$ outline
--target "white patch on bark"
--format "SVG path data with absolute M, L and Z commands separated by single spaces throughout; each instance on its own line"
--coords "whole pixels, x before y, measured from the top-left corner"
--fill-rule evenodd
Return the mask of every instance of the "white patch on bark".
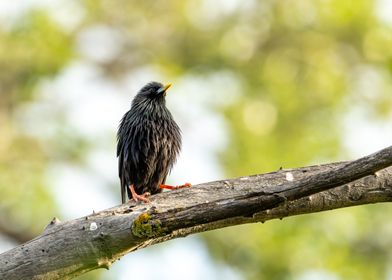
M 95 231 L 98 227 L 96 223 L 94 222 L 93 221 L 90 225 L 90 229 L 91 231 Z
M 294 179 L 294 177 L 292 173 L 288 172 L 287 174 L 286 172 L 286 180 L 289 181 L 293 181 Z

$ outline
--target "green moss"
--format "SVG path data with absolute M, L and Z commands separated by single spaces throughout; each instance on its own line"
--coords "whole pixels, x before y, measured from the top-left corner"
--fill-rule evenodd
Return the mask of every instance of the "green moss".
M 161 222 L 157 219 L 151 219 L 150 215 L 146 213 L 143 213 L 134 221 L 132 227 L 132 234 L 138 237 L 147 237 L 149 238 L 158 236 L 163 234 L 162 233 Z

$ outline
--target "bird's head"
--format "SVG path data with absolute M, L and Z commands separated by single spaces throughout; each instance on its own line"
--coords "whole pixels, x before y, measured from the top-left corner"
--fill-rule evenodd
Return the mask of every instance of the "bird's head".
M 145 98 L 147 98 L 155 100 L 163 100 L 166 95 L 166 91 L 170 88 L 172 84 L 171 83 L 164 85 L 160 83 L 156 82 L 151 82 L 147 84 L 139 91 L 138 95 L 142 96 Z

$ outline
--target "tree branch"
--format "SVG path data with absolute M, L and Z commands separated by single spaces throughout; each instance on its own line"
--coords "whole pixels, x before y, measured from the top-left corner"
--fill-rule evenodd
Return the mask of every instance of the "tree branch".
M 97 268 L 107 268 L 122 256 L 130 252 L 153 244 L 199 232 L 245 223 L 251 223 L 289 216 L 363 204 L 392 201 L 392 166 L 392 146 L 374 154 L 354 161 L 337 163 L 278 171 L 265 174 L 206 183 L 180 190 L 154 195 L 150 204 L 138 204 L 132 202 L 81 218 L 63 223 L 55 221 L 48 225 L 43 234 L 28 242 L 0 255 L 0 274 L 6 279 L 68 279 Z

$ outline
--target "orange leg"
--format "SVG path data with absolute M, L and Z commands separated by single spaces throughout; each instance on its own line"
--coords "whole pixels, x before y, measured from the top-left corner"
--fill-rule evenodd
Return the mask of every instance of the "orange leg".
M 135 190 L 133 185 L 130 185 L 129 188 L 131 192 L 133 200 L 138 201 L 143 201 L 144 203 L 148 203 L 150 202 L 146 197 L 150 195 L 150 194 L 151 193 L 147 192 L 141 195 L 138 195 Z
M 161 190 L 162 189 L 166 189 L 173 190 L 183 188 L 189 187 L 193 186 L 189 183 L 185 183 L 185 184 L 177 186 L 165 185 L 160 185 Z

